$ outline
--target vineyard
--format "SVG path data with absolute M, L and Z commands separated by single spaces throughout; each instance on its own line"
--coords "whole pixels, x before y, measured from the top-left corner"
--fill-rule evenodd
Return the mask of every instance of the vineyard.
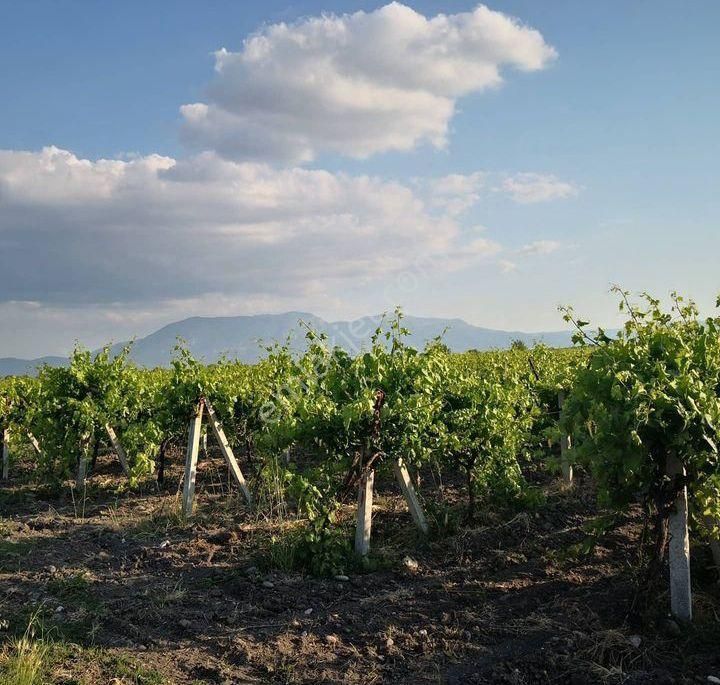
M 720 625 L 717 580 L 720 562 L 720 319 L 700 319 L 694 305 L 675 295 L 669 310 L 647 295 L 638 306 L 616 291 L 628 322 L 617 335 L 607 336 L 565 309 L 565 320 L 577 330 L 572 350 L 517 344 L 505 351 L 451 353 L 439 338 L 420 351 L 408 346 L 400 311 L 383 323 L 357 353 L 329 347 L 324 337 L 307 328 L 305 353 L 274 344 L 255 366 L 229 360 L 203 365 L 179 342 L 171 368 L 147 370 L 132 365 L 129 347 L 117 355 L 77 349 L 63 368 L 41 367 L 37 376 L 0 379 L 0 424 L 3 436 L 2 528 L 0 617 L 7 641 L 0 672 L 10 674 L 22 650 L 42 649 L 37 682 L 618 682 L 718 682 Z M 126 597 L 107 574 L 138 572 Z M 93 667 L 77 665 L 83 650 L 98 650 Z M 61 539 L 60 563 L 48 563 Z M 75 663 L 63 681 L 59 664 Z M 133 604 L 132 621 L 119 618 Z

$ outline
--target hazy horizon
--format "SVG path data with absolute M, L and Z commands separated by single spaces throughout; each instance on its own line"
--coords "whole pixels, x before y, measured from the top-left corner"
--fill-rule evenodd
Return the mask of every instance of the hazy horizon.
M 199 314 L 174 321 L 170 321 L 151 328 L 142 333 L 130 335 L 124 338 L 100 338 L 90 342 L 77 337 L 67 349 L 52 350 L 30 356 L 24 355 L 0 355 L 0 358 L 14 358 L 24 360 L 29 360 L 45 357 L 67 357 L 78 343 L 83 348 L 95 350 L 108 345 L 116 345 L 143 339 L 167 328 L 191 319 L 234 319 L 240 317 L 286 316 L 295 314 L 317 316 L 328 324 L 351 323 L 357 320 L 382 316 L 382 313 L 368 314 L 352 319 L 327 319 L 310 312 L 290 311 L 292 312 L 272 312 L 227 316 L 210 316 Z M 478 328 L 501 333 L 535 335 L 568 332 L 572 328 L 565 324 L 554 329 L 543 330 L 497 329 L 476 324 L 466 321 L 460 317 L 449 317 L 425 316 L 403 311 L 405 317 L 417 319 L 431 319 L 445 322 L 459 319 L 465 323 Z M 301 331 L 299 319 L 291 324 Z M 385 312 L 390 317 L 393 312 Z

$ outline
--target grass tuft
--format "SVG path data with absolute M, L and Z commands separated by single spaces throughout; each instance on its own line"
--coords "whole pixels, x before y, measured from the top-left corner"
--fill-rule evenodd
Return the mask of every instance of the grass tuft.
M 41 638 L 35 638 L 35 628 L 38 616 L 33 616 L 24 635 L 8 643 L 0 654 L 0 685 L 40 685 L 47 666 L 47 661 L 49 650 L 47 643 Z

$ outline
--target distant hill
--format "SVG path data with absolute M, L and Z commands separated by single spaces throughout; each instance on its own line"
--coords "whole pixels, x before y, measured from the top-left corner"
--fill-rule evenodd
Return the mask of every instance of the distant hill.
M 34 375 L 38 367 L 44 364 L 48 364 L 52 366 L 59 366 L 66 363 L 67 359 L 63 357 L 49 356 L 36 359 L 28 360 L 10 357 L 6 358 L 0 358 L 0 377 L 9 376 Z
M 291 347 L 301 350 L 305 343 L 304 330 L 298 323 L 303 321 L 316 331 L 325 333 L 331 343 L 354 351 L 368 346 L 370 337 L 380 321 L 380 316 L 366 317 L 352 321 L 328 322 L 312 314 L 299 312 L 289 312 L 284 314 L 226 317 L 193 317 L 170 324 L 147 336 L 136 340 L 132 349 L 131 357 L 138 365 L 151 367 L 168 365 L 178 338 L 183 339 L 194 356 L 206 362 L 212 362 L 223 356 L 248 362 L 257 361 L 264 353 L 262 346 L 284 341 L 291 335 Z M 404 326 L 410 330 L 409 344 L 418 347 L 441 335 L 444 343 L 454 351 L 501 349 L 509 347 L 513 340 L 520 340 L 529 345 L 539 342 L 555 347 L 570 346 L 571 332 L 551 332 L 529 333 L 488 329 L 471 325 L 461 319 L 449 319 L 406 316 L 403 320 Z M 35 368 L 40 364 L 62 365 L 66 360 L 59 357 L 46 357 L 35 360 L 24 360 L 12 358 L 0 358 L 0 376 L 33 373 Z M 118 343 L 112 348 L 117 352 L 125 343 Z

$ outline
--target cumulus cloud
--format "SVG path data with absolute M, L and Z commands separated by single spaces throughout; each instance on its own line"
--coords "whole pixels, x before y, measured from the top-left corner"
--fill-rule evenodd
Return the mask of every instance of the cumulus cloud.
M 458 216 L 493 193 L 505 195 L 514 201 L 523 204 L 569 198 L 577 194 L 578 188 L 572 183 L 561 180 L 554 176 L 535 173 L 521 173 L 511 176 L 497 172 L 477 171 L 469 174 L 453 174 L 433 179 L 416 179 L 416 185 L 425 193 L 431 206 L 440 208 L 452 216 Z
M 499 191 L 507 194 L 515 201 L 522 204 L 536 203 L 559 199 L 564 199 L 575 196 L 579 191 L 578 187 L 572 183 L 560 180 L 555 175 L 525 172 L 506 178 L 499 187 Z
M 556 56 L 555 50 L 533 29 L 504 14 L 480 5 L 471 11 L 428 18 L 397 1 L 373 11 L 307 18 L 292 24 L 274 24 L 249 37 L 237 53 L 223 49 L 216 53 L 215 76 L 204 101 L 182 106 L 184 140 L 199 149 L 213 149 L 225 157 L 240 160 L 291 162 L 310 161 L 323 151 L 361 158 L 383 151 L 411 149 L 423 142 L 440 148 L 446 145 L 448 126 L 460 97 L 501 85 L 505 68 L 533 71 L 545 68 Z
M 484 172 L 479 171 L 471 174 L 453 174 L 437 178 L 424 183 L 427 188 L 431 205 L 440 208 L 454 216 L 461 214 L 479 201 L 481 196 L 480 192 L 484 185 L 486 176 Z
M 518 254 L 525 255 L 545 255 L 553 253 L 560 249 L 562 245 L 559 241 L 551 240 L 538 240 L 525 245 L 518 250 Z
M 210 151 L 180 161 L 154 155 L 127 160 L 83 160 L 66 150 L 50 147 L 38 152 L 0 151 L 0 301 L 30 301 L 58 305 L 159 302 L 164 300 L 189 301 L 216 293 L 268 302 L 311 295 L 315 298 L 351 283 L 371 283 L 398 272 L 431 255 L 445 257 L 449 269 L 472 265 L 498 253 L 498 243 L 466 234 L 450 214 L 432 210 L 414 190 L 402 184 L 372 177 L 298 168 L 278 169 L 256 163 L 226 161 Z

